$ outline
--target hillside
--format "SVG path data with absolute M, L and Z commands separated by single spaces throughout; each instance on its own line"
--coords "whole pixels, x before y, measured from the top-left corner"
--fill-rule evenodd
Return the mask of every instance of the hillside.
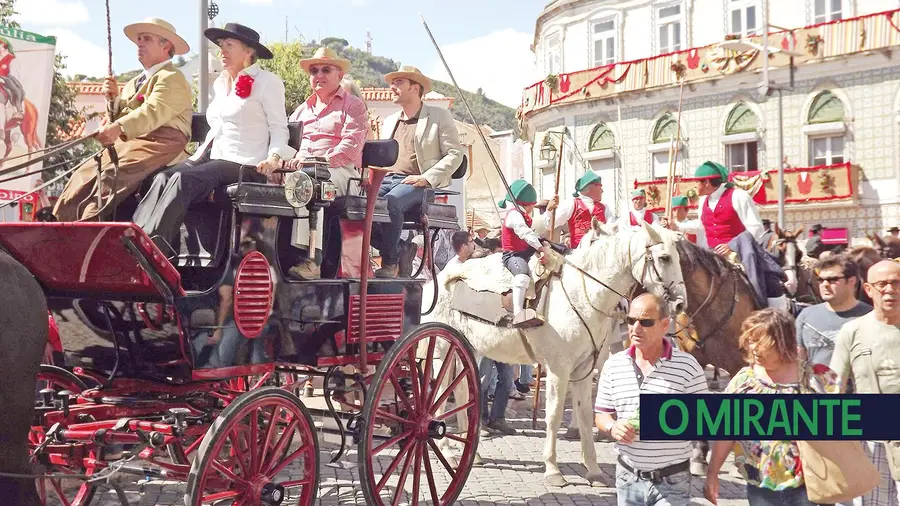
M 273 43 L 268 45 L 275 55 L 275 59 L 261 62 L 263 67 L 280 75 L 285 82 L 287 109 L 291 112 L 300 101 L 309 94 L 308 78 L 300 70 L 296 61 L 303 57 L 309 57 L 322 45 L 326 44 L 352 63 L 350 74 L 361 87 L 387 87 L 384 75 L 399 68 L 400 64 L 392 59 L 373 55 L 349 45 L 346 40 L 332 37 L 301 45 L 297 43 Z M 514 109 L 487 98 L 480 89 L 475 92 L 463 91 L 477 122 L 488 126 L 497 131 L 514 129 L 516 125 Z M 471 123 L 464 104 L 452 83 L 433 81 L 434 92 L 455 98 L 451 111 L 457 120 L 467 123 Z M 138 69 L 116 76 L 121 81 L 126 81 L 138 74 Z M 100 80 L 78 74 L 74 80 Z M 175 63 L 180 66 L 184 64 L 184 59 Z

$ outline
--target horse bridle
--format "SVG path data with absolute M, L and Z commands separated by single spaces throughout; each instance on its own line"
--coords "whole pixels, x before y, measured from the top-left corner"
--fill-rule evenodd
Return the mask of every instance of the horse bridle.
M 723 313 L 711 328 L 718 329 L 727 319 L 733 312 L 738 300 L 738 273 L 733 270 L 733 268 L 729 267 L 733 275 L 733 297 L 731 297 L 731 305 L 729 309 Z M 714 289 L 716 286 L 716 277 L 711 275 L 712 285 L 710 290 L 702 304 L 691 314 L 687 316 L 692 327 L 693 322 L 696 317 L 718 294 Z M 702 348 L 707 339 L 716 333 L 715 329 L 714 331 L 705 336 L 701 336 L 696 340 L 688 332 L 688 338 L 695 343 L 697 348 Z M 675 323 L 679 328 L 676 332 L 676 334 L 688 328 Z
M 799 249 L 799 247 L 796 242 L 796 237 L 790 239 L 782 238 L 778 238 L 772 245 L 776 247 L 782 244 L 791 245 L 798 250 L 792 254 L 788 254 L 787 246 L 783 252 L 785 264 L 782 268 L 783 272 L 793 271 L 797 281 L 800 282 L 801 276 L 801 267 L 796 260 L 796 254 Z M 806 288 L 810 288 L 810 292 L 817 303 L 820 302 L 818 297 L 816 295 L 816 290 L 810 278 L 805 279 Z

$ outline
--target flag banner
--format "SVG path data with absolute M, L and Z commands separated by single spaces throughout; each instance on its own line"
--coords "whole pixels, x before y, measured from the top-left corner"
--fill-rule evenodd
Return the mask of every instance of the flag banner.
M 53 81 L 56 38 L 45 36 L 0 24 L 0 126 L 2 130 L 0 137 L 0 169 L 26 161 L 27 157 L 12 159 L 21 155 L 38 157 L 28 154 L 42 149 L 45 145 Z M 1 183 L 0 190 L 11 192 L 32 190 L 41 175 L 35 175 Z M 20 175 L 26 172 L 35 172 L 41 170 L 41 164 L 37 163 L 9 176 Z
M 819 395 L 776 395 L 718 394 L 674 395 L 649 394 L 640 396 L 640 439 L 645 441 L 664 440 L 900 440 L 900 427 L 892 417 L 884 416 L 884 407 L 900 403 L 900 395 L 889 394 Z

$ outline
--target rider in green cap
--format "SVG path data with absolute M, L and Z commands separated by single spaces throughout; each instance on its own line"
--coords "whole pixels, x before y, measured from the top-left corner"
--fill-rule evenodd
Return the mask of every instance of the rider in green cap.
M 659 221 L 656 215 L 646 208 L 646 192 L 642 189 L 636 189 L 631 192 L 632 209 L 627 215 L 623 215 L 619 225 L 621 229 L 626 229 L 629 227 L 643 227 L 642 221 L 650 225 Z
M 685 196 L 673 196 L 671 205 L 676 228 L 677 226 L 680 231 L 682 227 L 695 229 L 699 224 L 698 220 L 688 220 L 687 217 L 689 209 L 689 199 Z M 685 238 L 693 243 L 697 243 L 697 237 L 695 233 L 685 232 Z
M 535 251 L 539 251 L 539 260 L 544 264 L 550 249 L 541 243 L 539 235 L 532 229 L 532 213 L 537 200 L 537 194 L 533 185 L 519 178 L 510 185 L 510 190 L 505 199 L 498 203 L 498 207 L 505 208 L 513 201 L 521 207 L 521 212 L 515 208 L 509 210 L 504 218 L 501 233 L 502 258 L 504 266 L 513 274 L 512 299 L 513 309 L 513 324 L 517 327 L 530 327 L 540 325 L 544 321 L 534 310 L 525 308 L 525 297 L 531 282 L 530 269 L 528 263 Z
M 698 180 L 698 192 L 701 197 L 699 204 L 699 226 L 694 230 L 689 230 L 683 224 L 677 228 L 683 231 L 697 233 L 699 245 L 712 249 L 719 254 L 741 263 L 756 293 L 759 304 L 763 306 L 787 308 L 787 300 L 782 282 L 786 279 L 785 274 L 775 258 L 758 244 L 765 231 L 756 205 L 748 193 L 728 182 L 729 170 L 717 162 L 707 161 L 695 169 L 695 176 Z
M 560 207 L 558 196 L 554 196 L 547 208 L 549 212 L 556 208 L 555 225 L 557 230 L 567 224 L 570 235 L 570 246 L 576 249 L 587 231 L 591 229 L 593 218 L 604 224 L 617 221 L 608 205 L 601 202 L 603 191 L 601 176 L 592 170 L 588 170 L 576 183 L 576 191 L 573 199 L 564 201 Z M 546 228 L 550 228 L 550 213 L 545 213 Z

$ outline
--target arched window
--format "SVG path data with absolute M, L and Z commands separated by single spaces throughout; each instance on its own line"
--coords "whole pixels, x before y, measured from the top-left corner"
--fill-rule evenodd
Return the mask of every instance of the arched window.
M 588 147 L 588 151 L 599 151 L 613 148 L 615 144 L 615 138 L 613 133 L 609 127 L 604 123 L 600 122 L 593 130 L 590 136 Z
M 845 158 L 844 120 L 845 116 L 845 108 L 843 103 L 832 91 L 826 90 L 821 92 L 813 99 L 808 112 L 806 130 L 808 137 L 809 166 L 814 166 L 840 164 L 844 162 Z
M 725 136 L 726 166 L 732 171 L 736 172 L 753 171 L 758 170 L 758 162 L 759 142 L 756 133 L 758 126 L 758 118 L 754 111 L 744 102 L 738 102 L 733 108 L 726 119 L 724 132 Z
M 652 134 L 652 143 L 655 144 L 667 143 L 673 140 L 677 137 L 677 121 L 675 117 L 672 113 L 666 113 L 657 121 Z

